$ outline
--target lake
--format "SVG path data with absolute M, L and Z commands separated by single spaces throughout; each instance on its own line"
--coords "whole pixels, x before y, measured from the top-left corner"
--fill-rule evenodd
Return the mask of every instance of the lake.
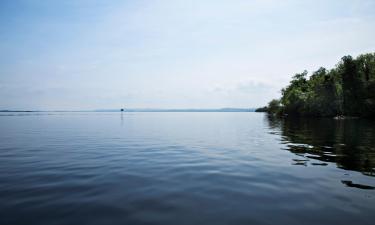
M 375 224 L 375 122 L 364 120 L 303 119 L 294 120 L 269 118 L 263 113 L 188 112 L 160 113 L 45 113 L 0 113 L 0 224 L 36 224 L 40 225 L 67 224 L 206 224 L 285 224 L 289 225 L 312 224 Z

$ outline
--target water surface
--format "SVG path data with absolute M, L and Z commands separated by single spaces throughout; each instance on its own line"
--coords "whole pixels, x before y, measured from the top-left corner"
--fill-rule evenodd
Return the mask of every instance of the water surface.
M 363 120 L 352 120 L 338 121 L 330 119 L 298 120 L 281 120 L 268 117 L 261 113 L 178 113 L 0 113 L 0 224 L 211 224 L 372 224 L 375 220 L 375 123 Z

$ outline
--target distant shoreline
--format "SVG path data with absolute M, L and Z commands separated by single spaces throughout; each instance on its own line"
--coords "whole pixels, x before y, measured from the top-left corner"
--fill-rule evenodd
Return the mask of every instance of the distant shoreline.
M 124 112 L 255 112 L 255 108 L 223 108 L 219 109 L 124 109 L 123 113 Z M 0 110 L 0 113 L 34 113 L 39 112 L 37 113 L 46 112 L 121 112 L 121 109 L 98 109 L 96 110 Z

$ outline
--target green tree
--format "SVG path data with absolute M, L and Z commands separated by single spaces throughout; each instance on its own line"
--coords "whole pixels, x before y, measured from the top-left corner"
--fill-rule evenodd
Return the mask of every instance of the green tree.
M 277 114 L 281 113 L 281 109 L 280 100 L 274 99 L 272 100 L 268 103 L 267 112 Z
M 295 75 L 289 85 L 284 89 L 282 89 L 282 95 L 281 102 L 284 107 L 284 112 L 288 114 L 303 114 L 307 99 L 308 94 L 309 86 L 306 79 L 307 74 L 307 70 L 303 72 Z
M 263 108 L 268 110 L 269 113 L 286 114 L 293 116 L 333 117 L 337 115 L 371 117 L 375 117 L 375 52 L 361 55 L 354 59 L 350 56 L 344 56 L 336 67 L 330 70 L 323 68 L 317 69 L 308 79 L 306 71 L 294 75 L 288 86 L 282 89 L 282 95 L 280 100 L 272 100 L 267 107 Z
M 333 74 L 329 72 L 324 68 L 320 68 L 320 69 L 313 73 L 309 81 L 310 89 L 305 109 L 305 114 L 315 116 L 335 116 L 340 112 L 339 108 L 340 103 L 335 79 Z
M 362 112 L 364 101 L 363 102 L 364 96 L 364 92 L 363 94 L 364 89 L 358 69 L 356 61 L 350 56 L 344 56 L 342 59 L 342 63 L 339 68 L 340 74 L 341 74 L 343 93 L 343 109 L 344 115 L 351 116 L 359 116 Z
M 366 116 L 375 116 L 375 53 L 372 54 L 370 53 L 362 55 L 360 55 L 357 59 L 357 64 L 359 72 L 363 85 L 363 99 L 364 97 L 363 104 L 363 114 Z

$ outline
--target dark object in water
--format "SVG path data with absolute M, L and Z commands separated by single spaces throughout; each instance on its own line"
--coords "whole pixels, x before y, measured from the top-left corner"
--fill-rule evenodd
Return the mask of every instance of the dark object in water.
M 121 112 L 125 111 L 123 110 L 125 109 L 121 108 Z
M 370 190 L 375 189 L 375 187 L 366 185 L 358 184 L 354 183 L 351 181 L 346 180 L 342 180 L 341 182 L 349 187 L 354 187 L 356 188 Z

